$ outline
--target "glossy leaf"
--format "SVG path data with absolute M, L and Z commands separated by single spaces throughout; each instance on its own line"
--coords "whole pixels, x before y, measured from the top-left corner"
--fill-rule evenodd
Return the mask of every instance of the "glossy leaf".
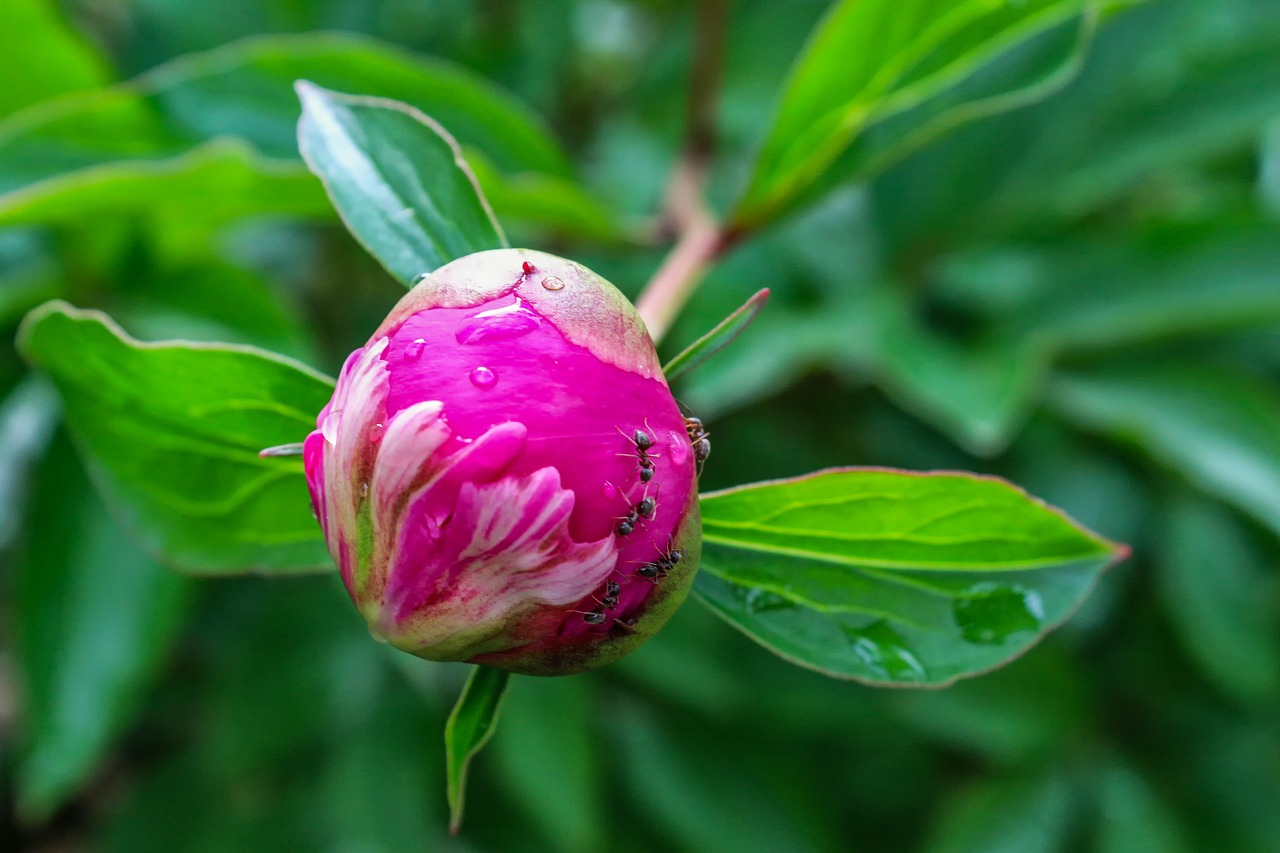
M 701 337 L 692 343 L 663 366 L 663 372 L 668 382 L 697 367 L 733 341 L 751 322 L 764 306 L 769 294 L 768 288 L 758 291 L 741 306 Z
M 471 761 L 493 735 L 510 675 L 508 671 L 486 666 L 476 666 L 471 673 L 446 724 L 445 733 L 447 788 L 451 830 L 456 834 L 460 828 L 463 814 L 468 769 Z
M 249 347 L 178 342 L 153 344 L 133 341 L 99 312 L 77 310 L 63 303 L 50 303 L 29 315 L 20 333 L 19 346 L 26 358 L 51 378 L 61 393 L 68 421 L 98 486 L 153 552 L 177 567 L 202 573 L 314 571 L 332 568 L 320 531 L 312 515 L 300 459 L 258 458 L 259 449 L 305 438 L 332 392 L 331 380 L 291 360 Z
M 838 0 L 820 24 L 793 68 L 750 182 L 731 219 L 731 227 L 751 227 L 774 219 L 838 160 L 858 135 L 877 124 L 918 110 L 918 118 L 893 132 L 900 144 L 918 135 L 1018 105 L 1062 81 L 1084 48 L 1096 10 L 1085 0 L 1035 0 L 1013 4 L 993 4 L 977 0 L 932 0 L 904 6 L 891 0 Z M 1040 35 L 1068 24 L 1070 30 L 1061 49 L 1052 51 L 1050 61 L 1033 63 L 996 91 L 977 90 L 967 98 L 944 97 L 990 63 Z M 841 175 L 855 174 L 870 158 L 861 163 L 840 163 Z M 930 100 L 944 98 L 939 108 L 929 108 Z
M 138 710 L 140 696 L 175 640 L 191 581 L 162 567 L 125 536 L 93 492 L 67 440 L 53 444 L 40 479 L 38 496 L 31 517 L 26 558 L 20 562 L 16 579 L 20 624 L 17 641 L 24 690 L 24 746 L 18 766 L 21 809 L 28 818 L 43 819 L 72 795 L 97 768 L 115 736 L 129 724 L 130 714 Z
M 1075 374 L 1059 378 L 1051 388 L 1051 402 L 1062 415 L 1080 425 L 1130 443 L 1157 461 L 1179 472 L 1198 488 L 1235 506 L 1280 536 L 1280 397 L 1273 387 L 1228 368 L 1202 364 L 1156 363 L 1127 365 L 1091 374 Z
M 833 469 L 804 477 L 745 486 L 703 495 L 703 562 L 696 589 L 703 601 L 742 632 L 791 661 L 832 675 L 877 684 L 937 686 L 993 668 L 1017 656 L 1072 613 L 1104 569 L 1125 550 L 1098 537 L 1004 481 L 965 474 L 920 474 L 880 469 Z
M 297 88 L 304 108 L 299 127 L 299 146 L 311 170 L 323 180 L 333 202 L 351 233 L 404 285 L 458 257 L 507 244 L 456 143 L 438 123 L 400 102 L 342 95 L 300 81 Z

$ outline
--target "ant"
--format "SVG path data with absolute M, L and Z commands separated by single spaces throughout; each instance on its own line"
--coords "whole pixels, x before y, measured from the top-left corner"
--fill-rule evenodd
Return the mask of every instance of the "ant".
M 598 607 L 590 612 L 576 611 L 572 612 L 582 613 L 583 621 L 590 625 L 597 625 L 601 624 L 605 621 L 606 616 L 602 607 Z
M 705 428 L 701 418 L 689 416 L 684 418 L 687 433 L 692 446 L 694 456 L 698 464 L 699 476 L 703 465 L 711 453 L 710 434 Z
M 617 428 L 619 433 L 628 439 L 634 446 L 638 462 L 640 482 L 647 484 L 653 478 L 655 471 L 653 460 L 659 455 L 648 452 L 654 445 L 654 440 L 646 430 L 638 429 L 628 436 L 621 428 Z M 649 428 L 646 420 L 645 427 Z M 628 453 L 619 455 L 632 455 Z
M 606 594 L 599 604 L 606 610 L 611 610 L 618 606 L 621 587 L 616 581 L 610 580 L 606 586 Z
M 683 553 L 679 549 L 671 548 L 654 561 L 641 566 L 637 571 L 638 575 L 656 584 L 658 580 L 671 572 L 683 560 Z
M 641 520 L 653 520 L 657 507 L 657 500 L 653 497 L 647 496 L 635 505 L 630 507 L 628 514 L 620 519 L 614 530 L 620 536 L 630 535 Z
M 621 590 L 621 586 L 615 581 L 609 580 L 606 585 L 606 595 L 598 601 L 599 606 L 590 611 L 572 611 L 582 615 L 584 622 L 590 625 L 600 625 L 607 619 L 605 611 L 618 607 Z

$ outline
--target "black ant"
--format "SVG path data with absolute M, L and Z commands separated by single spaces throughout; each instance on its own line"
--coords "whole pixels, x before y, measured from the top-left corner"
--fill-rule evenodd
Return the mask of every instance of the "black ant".
M 590 625 L 598 625 L 603 623 L 606 618 L 603 608 L 599 607 L 589 612 L 577 611 L 572 611 L 582 614 L 584 622 Z
M 606 595 L 600 602 L 601 606 L 606 610 L 611 610 L 618 606 L 621 589 L 620 585 L 615 581 L 609 580 L 606 586 Z
M 641 566 L 637 571 L 638 575 L 656 584 L 658 580 L 671 572 L 683 560 L 683 553 L 679 549 L 671 548 L 654 561 Z
M 615 528 L 615 532 L 620 536 L 628 536 L 633 532 L 635 527 L 639 522 L 639 513 L 634 509 L 619 521 Z
M 637 429 L 629 437 L 619 426 L 618 432 L 628 439 L 634 446 L 638 463 L 640 482 L 648 484 L 652 479 L 656 470 L 652 459 L 659 458 L 658 454 L 648 452 L 654 446 L 655 441 L 646 430 Z M 619 455 L 632 455 L 628 453 Z
M 700 418 L 690 416 L 684 418 L 687 433 L 692 446 L 694 456 L 697 462 L 700 475 L 703 465 L 711 453 L 710 434 L 705 428 Z
M 652 520 L 656 512 L 657 502 L 654 497 L 646 496 L 639 502 L 631 507 L 627 515 L 621 518 L 615 528 L 615 532 L 621 536 L 630 535 L 642 520 Z

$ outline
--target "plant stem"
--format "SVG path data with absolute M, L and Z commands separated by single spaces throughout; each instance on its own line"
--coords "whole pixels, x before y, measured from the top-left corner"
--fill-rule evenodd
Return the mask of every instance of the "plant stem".
M 676 236 L 676 243 L 637 299 L 637 308 L 655 342 L 659 342 L 703 279 L 711 264 L 729 245 L 704 198 L 706 175 L 715 146 L 716 134 L 715 107 L 719 90 L 728 22 L 728 0 L 700 0 L 697 6 L 684 149 L 672 172 L 663 205 L 664 230 Z

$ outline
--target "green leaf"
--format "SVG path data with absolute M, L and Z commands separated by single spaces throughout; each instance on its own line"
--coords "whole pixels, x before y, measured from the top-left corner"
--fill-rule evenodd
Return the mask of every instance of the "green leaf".
M 48 0 L 18 0 L 0 4 L 0 76 L 6 83 L 0 90 L 0 117 L 7 116 L 22 108 L 54 96 L 104 85 L 109 79 L 109 71 L 105 64 L 81 38 L 71 30 L 61 18 L 57 4 Z
M 639 224 L 625 221 L 614 208 L 599 201 L 572 179 L 548 172 L 524 171 L 505 174 L 492 165 L 479 150 L 467 146 L 464 151 L 465 159 L 474 173 L 483 193 L 502 222 L 524 224 L 557 237 L 568 235 L 608 243 L 633 244 L 643 242 L 644 234 Z
M 1280 7 L 1269 0 L 1234 0 L 1223 4 L 1189 0 L 1161 0 L 1127 10 L 1101 29 L 1079 76 L 1063 91 L 1039 104 L 964 128 L 941 145 L 924 150 L 876 181 L 876 207 L 902 247 L 922 240 L 936 246 L 941 234 L 999 234 L 1014 230 L 1039 232 L 1056 222 L 1088 214 L 1145 185 L 1158 192 L 1152 208 L 1167 211 L 1170 182 L 1210 158 L 1253 145 L 1277 115 L 1270 94 L 1280 72 Z M 1158 85 L 1159 68 L 1177 74 L 1177 85 Z
M 31 376 L 14 388 L 0 404 L 0 554 L 5 551 L 22 528 L 22 521 L 29 491 L 29 476 L 31 468 L 44 452 L 58 423 L 59 413 L 56 394 L 47 383 Z
M 756 641 L 793 662 L 831 675 L 879 685 L 941 686 L 1009 662 L 1071 614 L 1109 563 L 1126 552 L 1002 480 L 967 474 L 945 473 L 922 474 L 881 469 L 833 469 L 799 478 L 744 486 L 702 496 L 704 543 L 697 593 L 713 610 Z
M 504 172 L 532 171 L 567 176 L 570 172 L 567 159 L 539 116 L 517 99 L 465 66 L 408 52 L 397 45 L 354 34 L 333 32 L 250 37 L 204 53 L 179 58 L 140 76 L 132 86 L 153 94 L 163 113 L 180 128 L 186 138 L 205 140 L 232 133 L 243 138 L 269 157 L 297 159 L 295 81 L 305 79 L 323 88 L 399 100 L 430 115 L 466 145 L 478 148 Z
M 173 644 L 191 587 L 190 581 L 159 566 L 125 536 L 94 494 L 66 439 L 54 444 L 44 466 L 28 531 L 27 551 L 16 576 L 19 622 L 17 643 L 24 688 L 24 744 L 18 766 L 20 807 L 27 818 L 39 820 L 49 815 L 94 772 L 114 737 L 126 727 L 145 689 Z
M 869 375 L 902 407 L 939 428 L 970 453 L 989 456 L 1004 448 L 1013 432 L 1030 411 L 1047 373 L 1048 357 L 1036 341 L 957 343 L 932 331 L 920 321 L 901 287 L 881 287 L 850 309 L 857 318 L 859 344 L 855 349 L 845 343 L 832 355 L 862 375 Z
M 1267 561 L 1250 546 L 1245 532 L 1227 509 L 1201 499 L 1183 497 L 1168 508 L 1158 543 L 1158 591 L 1186 652 L 1209 678 L 1243 701 L 1262 701 L 1280 694 L 1280 609 L 1276 605 L 1276 586 L 1265 570 Z
M 602 850 L 606 843 L 608 804 L 606 795 L 604 751 L 594 723 L 598 710 L 592 678 L 524 678 L 514 681 L 505 702 L 503 724 L 489 747 L 501 782 L 530 825 L 542 830 L 545 843 L 555 850 L 585 852 Z
M 1066 80 L 1086 45 L 1097 11 L 1088 0 L 1038 0 L 996 4 L 979 0 L 927 0 L 906 6 L 891 0 L 841 0 L 833 4 L 794 66 L 747 188 L 730 220 L 731 228 L 744 229 L 766 223 L 781 214 L 811 185 L 836 164 L 840 178 L 866 173 L 878 162 L 887 162 L 892 155 L 882 151 L 842 161 L 841 157 L 858 136 L 877 124 L 905 116 L 911 119 L 897 122 L 892 134 L 898 148 L 961 122 L 1017 106 Z M 954 91 L 995 61 L 1047 33 L 1054 47 L 1036 61 L 1020 63 L 1019 71 L 993 90 L 985 85 L 957 97 Z
M 1098 796 L 1099 826 L 1095 850 L 1099 853 L 1127 853 L 1138 850 L 1157 850 L 1163 853 L 1188 853 L 1195 849 L 1182 826 L 1178 811 L 1173 804 L 1166 802 L 1157 789 L 1133 768 L 1118 763 L 1102 770 L 1093 786 Z
M 766 288 L 758 291 L 741 306 L 701 337 L 692 343 L 663 366 L 663 372 L 669 382 L 700 365 L 734 340 L 751 322 L 764 306 L 770 291 Z
M 501 705 L 510 676 L 510 672 L 487 666 L 476 666 L 471 673 L 446 724 L 445 735 L 447 774 L 447 796 L 451 815 L 450 822 L 451 831 L 456 834 L 460 828 L 463 815 L 466 783 L 470 762 L 493 735 Z
M 311 170 L 321 178 L 349 230 L 384 267 L 406 285 L 455 258 L 479 251 L 503 247 L 506 242 L 455 141 L 435 121 L 405 104 L 383 99 L 349 96 L 330 92 L 300 80 L 296 88 L 304 108 L 299 127 L 299 146 Z
M 627 781 L 628 800 L 638 806 L 643 814 L 663 816 L 649 828 L 663 841 L 650 848 L 692 851 L 734 851 L 738 853 L 804 853 L 841 848 L 814 840 L 807 811 L 815 810 L 815 775 L 785 762 L 788 757 L 774 737 L 733 739 L 722 725 L 696 732 L 691 725 L 674 725 L 666 715 L 634 702 L 618 701 L 610 708 L 610 735 L 619 755 L 619 771 Z
M 89 166 L 42 180 L 0 195 L 0 224 L 62 225 L 100 221 L 104 217 L 137 216 L 179 235 L 195 234 L 201 242 L 208 231 L 249 215 L 279 215 L 316 220 L 329 220 L 333 211 L 321 188 L 303 166 L 266 160 L 236 139 L 220 139 L 167 159 L 125 159 Z
M 1127 233 L 1121 240 L 1078 239 L 1036 246 L 1003 245 L 949 258 L 938 272 L 946 282 L 935 296 L 964 314 L 972 314 L 979 297 L 964 287 L 994 286 L 1001 277 L 1010 289 L 1020 286 L 1031 292 L 1007 297 L 1014 303 L 998 313 L 985 335 L 959 342 L 930 329 L 918 316 L 925 311 L 901 284 L 887 286 L 848 309 L 847 323 L 858 323 L 859 348 L 840 342 L 831 357 L 850 363 L 860 375 L 871 375 L 898 404 L 941 430 L 972 454 L 990 456 L 1006 448 L 1044 393 L 1053 363 L 1068 355 L 1207 335 L 1280 323 L 1280 301 L 1275 298 L 1274 270 L 1280 262 L 1280 234 L 1274 224 L 1251 219 L 1150 229 L 1156 233 Z
M 1030 853 L 1053 853 L 1066 848 L 1071 827 L 1072 807 L 1071 789 L 1061 776 L 1042 776 L 1029 778 L 1008 778 L 982 781 L 954 792 L 936 811 L 936 820 L 927 841 L 921 848 L 926 853 Z
M 1061 376 L 1051 387 L 1050 402 L 1063 416 L 1083 427 L 1133 444 L 1137 449 L 1178 472 L 1198 488 L 1240 509 L 1280 536 L 1280 397 L 1274 387 L 1225 365 L 1160 363 L 1130 364 L 1097 373 Z
M 534 114 L 510 96 L 460 66 L 417 58 L 392 46 L 358 36 L 322 33 L 249 38 L 218 49 L 174 60 L 124 84 L 38 103 L 0 122 L 0 207 L 8 221 L 98 222 L 99 207 L 131 211 L 155 206 L 157 216 L 169 216 L 175 207 L 200 221 L 260 203 L 263 211 L 311 217 L 330 215 L 321 194 L 298 160 L 296 79 L 304 78 L 329 87 L 400 99 L 429 113 L 503 170 L 568 181 L 568 161 Z M 202 212 L 201 200 L 212 208 Z
M 67 420 L 100 489 L 156 555 L 179 568 L 200 573 L 314 571 L 332 567 L 318 525 L 312 515 L 301 460 L 258 457 L 260 449 L 302 439 L 314 428 L 314 417 L 332 395 L 332 381 L 294 361 L 249 347 L 178 342 L 151 344 L 130 339 L 104 315 L 54 301 L 30 313 L 19 333 L 19 347 L 27 359 L 51 378 L 63 397 Z

